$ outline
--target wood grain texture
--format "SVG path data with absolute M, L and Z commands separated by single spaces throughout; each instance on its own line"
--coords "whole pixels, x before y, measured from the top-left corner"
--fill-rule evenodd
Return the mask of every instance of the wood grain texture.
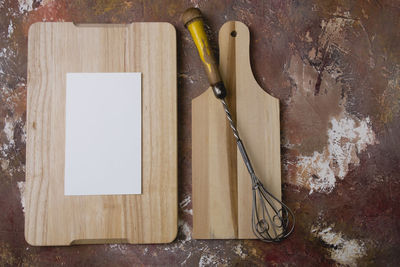
M 176 68 L 176 33 L 174 27 L 167 23 L 135 23 L 127 25 L 75 25 L 71 23 L 38 23 L 31 26 L 29 31 L 28 52 L 27 140 L 26 167 L 26 193 L 25 238 L 30 245 L 68 245 L 74 243 L 94 243 L 117 242 L 140 243 L 163 243 L 172 241 L 177 233 L 177 143 Z M 64 196 L 65 102 L 66 72 L 142 72 L 142 195 L 84 196 Z
M 193 237 L 199 239 L 225 239 L 230 238 L 249 239 L 255 238 L 251 228 L 251 219 L 252 197 L 251 181 L 236 144 L 221 104 L 214 96 L 210 87 L 207 91 L 192 101 L 192 123 L 193 213 Z M 262 182 L 277 198 L 281 200 L 280 132 L 279 113 L 279 100 L 265 93 L 255 80 L 252 74 L 249 57 L 249 44 L 250 38 L 248 28 L 241 22 L 232 21 L 224 24 L 219 33 L 220 61 L 220 72 L 228 91 L 228 103 L 238 128 L 256 172 Z

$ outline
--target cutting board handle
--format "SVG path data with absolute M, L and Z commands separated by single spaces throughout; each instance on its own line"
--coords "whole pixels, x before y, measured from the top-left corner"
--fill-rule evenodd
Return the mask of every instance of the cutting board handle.
M 214 96 L 210 88 L 192 101 L 192 154 L 193 228 L 193 238 L 200 239 L 249 239 L 256 238 L 252 232 L 251 223 L 252 196 L 251 181 L 241 157 L 221 104 Z M 279 117 L 279 100 L 269 95 L 259 86 L 254 77 L 251 69 L 249 52 L 250 34 L 246 25 L 237 21 L 231 21 L 224 24 L 219 31 L 220 69 L 221 77 L 227 89 L 227 101 L 233 116 L 254 168 L 260 179 L 264 184 L 277 198 L 281 200 L 280 134 Z

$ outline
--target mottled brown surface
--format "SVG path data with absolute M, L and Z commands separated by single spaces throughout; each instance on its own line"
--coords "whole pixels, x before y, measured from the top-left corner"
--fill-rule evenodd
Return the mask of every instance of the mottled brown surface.
M 212 264 L 243 265 L 247 264 L 296 265 L 374 264 L 396 266 L 400 261 L 400 155 L 399 151 L 400 137 L 400 3 L 396 1 L 259 1 L 179 1 L 77 0 L 73 1 L 3 0 L 0 4 L 0 224 L 0 265 L 101 265 Z M 178 39 L 179 125 L 179 181 L 180 221 L 178 238 L 174 243 L 163 245 L 89 245 L 66 247 L 31 247 L 24 240 L 24 225 L 21 195 L 25 172 L 26 68 L 27 34 L 29 26 L 36 21 L 73 21 L 79 23 L 127 23 L 135 21 L 167 21 L 176 26 Z M 190 236 L 192 223 L 191 206 L 191 99 L 200 94 L 207 88 L 207 82 L 193 44 L 180 22 L 179 17 L 184 8 L 198 4 L 206 16 L 214 47 L 218 30 L 226 20 L 240 20 L 250 27 L 251 35 L 251 58 L 254 75 L 263 88 L 281 101 L 283 193 L 287 204 L 294 209 L 297 219 L 295 233 L 287 240 L 279 244 L 266 244 L 256 241 L 206 241 L 192 240 Z

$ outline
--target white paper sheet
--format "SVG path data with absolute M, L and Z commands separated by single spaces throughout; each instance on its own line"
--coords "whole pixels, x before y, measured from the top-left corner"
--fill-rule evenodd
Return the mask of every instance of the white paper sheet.
M 141 73 L 67 73 L 66 100 L 66 127 L 64 195 L 104 195 L 127 194 L 141 194 Z

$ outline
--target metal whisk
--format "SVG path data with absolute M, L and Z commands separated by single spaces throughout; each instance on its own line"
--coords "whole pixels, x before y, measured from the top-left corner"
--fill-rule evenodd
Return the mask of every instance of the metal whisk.
M 290 235 L 294 228 L 295 222 L 295 218 L 293 213 L 289 207 L 279 200 L 266 189 L 255 173 L 242 141 L 240 138 L 239 133 L 236 127 L 224 97 L 220 100 L 222 104 L 234 136 L 238 147 L 251 178 L 253 199 L 252 204 L 252 229 L 254 234 L 261 240 L 265 242 L 277 242 L 284 239 Z
M 189 30 L 194 41 L 207 74 L 207 76 L 215 96 L 220 100 L 222 104 L 234 136 L 238 147 L 251 178 L 253 199 L 252 210 L 252 229 L 254 234 L 261 240 L 265 242 L 277 242 L 283 240 L 291 234 L 294 228 L 295 222 L 295 218 L 293 213 L 287 206 L 268 191 L 256 175 L 246 151 L 244 144 L 240 138 L 239 133 L 233 120 L 225 99 L 227 92 L 220 76 L 218 68 L 212 52 L 209 46 L 207 37 L 204 31 L 204 26 L 202 16 L 200 10 L 196 8 L 188 8 L 181 17 L 186 27 Z

